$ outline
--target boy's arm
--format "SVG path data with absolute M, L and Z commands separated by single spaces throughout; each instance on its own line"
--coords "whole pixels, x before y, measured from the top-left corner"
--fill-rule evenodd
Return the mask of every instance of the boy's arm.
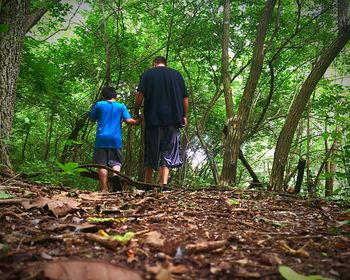
M 142 119 L 139 115 L 137 118 L 132 118 L 129 113 L 125 105 L 123 103 L 122 108 L 123 108 L 122 115 L 123 122 L 127 123 L 125 124 L 135 125 L 139 125 L 141 123 Z
M 126 124 L 133 125 L 138 125 L 142 122 L 142 118 L 140 116 L 136 119 L 132 118 L 125 119 L 124 121 Z
M 97 119 L 97 103 L 93 105 L 92 108 L 89 113 L 89 117 L 91 121 L 96 121 Z

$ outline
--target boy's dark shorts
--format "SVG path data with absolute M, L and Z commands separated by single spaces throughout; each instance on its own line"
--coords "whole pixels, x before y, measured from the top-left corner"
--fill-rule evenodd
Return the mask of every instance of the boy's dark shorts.
M 145 127 L 145 144 L 144 165 L 153 169 L 157 170 L 159 166 L 165 166 L 171 168 L 180 167 L 183 164 L 180 153 L 180 131 L 178 126 L 153 126 L 151 127 Z
M 93 161 L 94 163 L 104 165 L 111 167 L 116 166 L 121 166 L 123 161 L 122 155 L 122 151 L 121 149 L 103 148 L 95 148 L 94 150 Z

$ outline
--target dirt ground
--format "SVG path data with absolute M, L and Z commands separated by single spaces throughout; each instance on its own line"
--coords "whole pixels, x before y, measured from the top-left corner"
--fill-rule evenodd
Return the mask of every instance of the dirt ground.
M 297 279 L 288 268 L 302 275 L 319 275 L 323 279 L 350 279 L 350 213 L 338 202 L 329 203 L 317 198 L 302 199 L 291 195 L 268 194 L 262 191 L 222 190 L 200 190 L 196 191 L 176 190 L 164 192 L 131 191 L 105 194 L 83 191 L 75 191 L 55 186 L 40 186 L 13 180 L 0 183 L 0 191 L 11 194 L 12 198 L 0 199 L 0 279 L 156 279 L 160 280 L 175 279 L 284 279 L 279 270 L 287 271 L 287 279 Z

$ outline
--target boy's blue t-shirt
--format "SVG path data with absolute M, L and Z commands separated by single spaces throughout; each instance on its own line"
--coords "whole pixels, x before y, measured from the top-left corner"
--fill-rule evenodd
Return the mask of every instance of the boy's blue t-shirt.
M 90 119 L 97 121 L 97 127 L 95 144 L 95 148 L 105 148 L 122 149 L 122 130 L 121 121 L 131 118 L 131 117 L 125 105 L 114 101 L 98 101 L 94 106 L 90 112 Z

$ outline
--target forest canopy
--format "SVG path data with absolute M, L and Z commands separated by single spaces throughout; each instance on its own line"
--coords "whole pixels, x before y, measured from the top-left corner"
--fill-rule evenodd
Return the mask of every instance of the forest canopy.
M 182 149 L 185 165 L 171 173 L 171 183 L 188 187 L 222 185 L 245 187 L 260 187 L 280 191 L 293 187 L 307 194 L 311 179 L 318 195 L 350 196 L 350 100 L 349 9 L 347 0 L 233 1 L 182 0 L 178 1 L 148 0 L 37 1 L 0 1 L 0 41 L 1 63 L 0 82 L 1 98 L 0 141 L 2 174 L 19 173 L 33 181 L 93 189 L 97 187 L 96 182 L 79 176 L 73 169 L 78 165 L 91 162 L 96 126 L 88 118 L 89 109 L 99 99 L 102 86 L 111 85 L 117 89 L 119 99 L 132 112 L 136 88 L 142 73 L 151 66 L 152 59 L 158 55 L 166 56 L 169 65 L 183 74 L 190 98 L 189 125 L 182 130 Z M 122 172 L 135 179 L 142 180 L 143 158 L 143 127 L 130 127 L 125 125 L 123 129 L 123 152 L 125 160 Z

